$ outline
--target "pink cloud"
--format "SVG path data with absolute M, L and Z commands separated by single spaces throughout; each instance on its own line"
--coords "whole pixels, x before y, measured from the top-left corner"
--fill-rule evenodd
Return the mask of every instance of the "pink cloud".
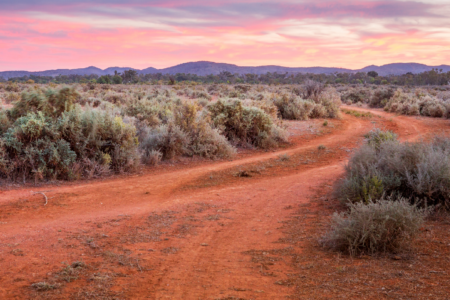
M 126 4 L 99 2 L 94 3 L 65 1 L 40 1 L 42 6 L 6 6 L 6 10 L 0 12 L 0 70 L 40 70 L 56 68 L 75 68 L 93 65 L 103 68 L 114 66 L 125 66 L 138 68 L 155 67 L 166 67 L 189 61 L 206 60 L 246 65 L 320 66 L 359 68 L 371 64 L 412 61 L 430 64 L 441 64 L 449 61 L 450 35 L 450 22 L 434 13 L 436 5 L 415 2 L 381 1 L 375 2 L 309 1 L 299 2 L 217 1 L 213 3 L 204 1 L 172 1 L 132 2 Z M 439 6 L 444 11 L 449 7 Z

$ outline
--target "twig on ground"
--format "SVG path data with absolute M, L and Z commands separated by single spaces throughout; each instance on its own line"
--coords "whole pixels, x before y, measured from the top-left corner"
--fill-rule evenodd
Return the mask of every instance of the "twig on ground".
M 48 198 L 45 194 L 44 192 L 48 192 L 50 191 L 45 191 L 43 192 L 33 192 L 33 195 L 39 194 L 43 195 L 45 199 L 45 203 L 44 206 L 46 206 L 48 202 Z

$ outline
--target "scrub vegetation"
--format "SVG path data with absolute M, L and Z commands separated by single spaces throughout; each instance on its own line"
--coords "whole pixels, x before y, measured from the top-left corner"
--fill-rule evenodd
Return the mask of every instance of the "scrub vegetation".
M 339 117 L 340 94 L 333 88 L 311 81 L 301 85 L 276 86 L 258 85 L 220 85 L 175 84 L 168 86 L 101 84 L 89 83 L 68 85 L 21 83 L 11 82 L 0 84 L 0 96 L 4 105 L 0 110 L 0 177 L 11 181 L 44 180 L 52 179 L 70 180 L 105 176 L 109 174 L 135 171 L 142 165 L 154 165 L 163 160 L 170 160 L 180 156 L 197 156 L 209 159 L 231 158 L 239 148 L 254 148 L 269 149 L 288 142 L 288 134 L 282 120 L 306 120 L 312 118 L 335 118 Z

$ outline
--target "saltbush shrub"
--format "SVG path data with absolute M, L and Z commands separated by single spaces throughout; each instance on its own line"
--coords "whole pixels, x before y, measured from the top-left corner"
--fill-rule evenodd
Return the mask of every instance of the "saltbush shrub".
M 380 148 L 381 144 L 387 141 L 397 141 L 397 136 L 394 132 L 387 130 L 389 131 L 382 131 L 381 129 L 377 128 L 373 130 L 372 130 L 367 134 L 365 136 L 366 139 L 368 144 L 376 149 Z
M 22 94 L 21 100 L 15 104 L 11 110 L 0 114 L 1 130 L 0 142 L 1 150 L 0 176 L 14 180 L 32 178 L 36 181 L 47 178 L 56 179 L 73 179 L 85 176 L 88 169 L 93 165 L 102 165 L 103 172 L 110 169 L 117 172 L 135 169 L 139 160 L 135 127 L 124 123 L 121 117 L 115 115 L 111 112 L 87 108 L 83 110 L 78 106 L 73 104 L 78 95 L 73 89 L 63 88 L 57 91 L 49 91 L 44 94 L 37 92 Z
M 150 164 L 154 164 L 158 151 L 163 159 L 171 159 L 178 155 L 184 155 L 191 156 L 195 155 L 210 158 L 220 158 L 234 156 L 235 150 L 223 135 L 221 135 L 218 129 L 213 129 L 209 118 L 200 114 L 200 107 L 193 103 L 181 102 L 176 105 L 175 109 L 167 123 L 156 127 L 149 127 L 144 125 L 140 130 L 139 136 L 140 142 L 140 148 L 143 153 L 143 162 Z
M 450 106 L 449 104 L 434 96 L 426 94 L 426 92 L 422 90 L 417 89 L 414 93 L 407 93 L 400 89 L 398 89 L 393 96 L 386 105 L 384 109 L 387 111 L 401 114 L 410 115 L 420 115 L 434 117 L 448 117 L 449 113 Z
M 380 142 L 365 145 L 355 152 L 346 167 L 346 176 L 336 185 L 336 194 L 344 203 L 367 202 L 371 199 L 375 199 L 384 193 L 398 193 L 404 197 L 424 199 L 430 205 L 441 205 L 450 209 L 450 138 L 440 137 L 429 143 L 420 142 L 416 143 L 400 143 L 392 139 L 384 141 L 376 139 Z
M 184 154 L 187 150 L 187 146 L 190 142 L 190 140 L 186 133 L 182 131 L 180 127 L 173 124 L 163 124 L 165 125 L 160 125 L 154 128 L 147 128 L 147 132 L 143 134 L 143 138 L 140 142 L 140 148 L 143 152 L 144 162 L 151 164 L 155 163 L 152 156 L 157 155 L 156 152 L 159 152 L 164 159 L 171 159 L 178 155 Z
M 342 102 L 351 104 L 360 102 L 361 103 L 365 103 L 369 102 L 372 96 L 372 92 L 370 89 L 364 88 L 353 88 L 346 91 L 342 92 L 341 97 Z
M 419 208 L 402 197 L 381 199 L 375 202 L 363 203 L 358 203 L 350 205 L 348 213 L 335 213 L 332 218 L 331 225 L 331 230 L 322 238 L 321 243 L 326 247 L 339 251 L 345 252 L 351 255 L 362 254 L 373 254 L 383 252 L 397 253 L 409 246 L 417 235 L 429 210 Z
M 387 103 L 394 95 L 394 90 L 391 88 L 386 88 L 382 87 L 377 89 L 376 89 L 371 96 L 369 104 L 370 107 L 384 107 Z
M 313 110 L 315 105 L 313 101 L 304 100 L 297 96 L 291 95 L 290 97 L 285 94 L 279 98 L 274 100 L 274 103 L 283 119 L 294 120 L 308 120 L 310 115 Z
M 275 129 L 276 126 L 270 116 L 260 109 L 255 107 L 247 107 L 243 105 L 241 101 L 237 100 L 233 101 L 226 101 L 220 100 L 215 103 L 207 106 L 212 122 L 228 140 L 237 145 L 250 145 L 263 148 L 274 146 L 281 142 L 279 139 L 282 135 L 274 132 L 282 130 L 280 129 Z
M 335 118 L 339 116 L 340 97 L 336 90 L 329 88 L 324 90 L 320 89 L 320 93 L 316 94 L 312 92 L 311 99 L 305 100 L 295 95 L 294 93 L 290 95 L 284 94 L 278 97 L 273 97 L 273 104 L 277 107 L 280 114 L 283 119 L 296 120 L 307 120 L 310 118 Z
M 0 107 L 0 137 L 4 134 L 11 125 L 11 121 L 9 117 L 8 116 L 8 112 L 7 110 Z

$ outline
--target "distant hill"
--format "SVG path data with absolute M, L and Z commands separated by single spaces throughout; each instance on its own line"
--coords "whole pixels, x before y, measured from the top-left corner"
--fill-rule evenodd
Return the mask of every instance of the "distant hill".
M 355 70 L 340 68 L 314 67 L 296 68 L 273 66 L 274 65 L 253 67 L 245 66 L 239 66 L 231 64 L 219 63 L 203 61 L 197 62 L 190 62 L 163 69 L 158 69 L 150 67 L 142 70 L 124 67 L 111 67 L 104 70 L 92 66 L 87 68 L 75 69 L 60 69 L 34 72 L 22 71 L 8 71 L 0 72 L 0 77 L 7 79 L 14 77 L 21 77 L 27 75 L 48 76 L 69 75 L 73 74 L 80 75 L 89 75 L 93 74 L 100 75 L 113 75 L 115 70 L 120 73 L 126 70 L 132 69 L 141 74 L 151 74 L 160 73 L 167 74 L 186 73 L 201 75 L 219 74 L 221 72 L 227 71 L 231 73 L 245 74 L 249 73 L 261 75 L 268 72 L 287 73 L 303 73 L 328 74 L 338 72 L 345 72 L 350 73 L 376 71 L 380 75 L 400 75 L 410 72 L 415 74 L 436 69 L 441 69 L 445 72 L 450 71 L 450 65 L 431 66 L 415 63 L 396 63 L 379 66 L 372 65 L 364 68 Z

